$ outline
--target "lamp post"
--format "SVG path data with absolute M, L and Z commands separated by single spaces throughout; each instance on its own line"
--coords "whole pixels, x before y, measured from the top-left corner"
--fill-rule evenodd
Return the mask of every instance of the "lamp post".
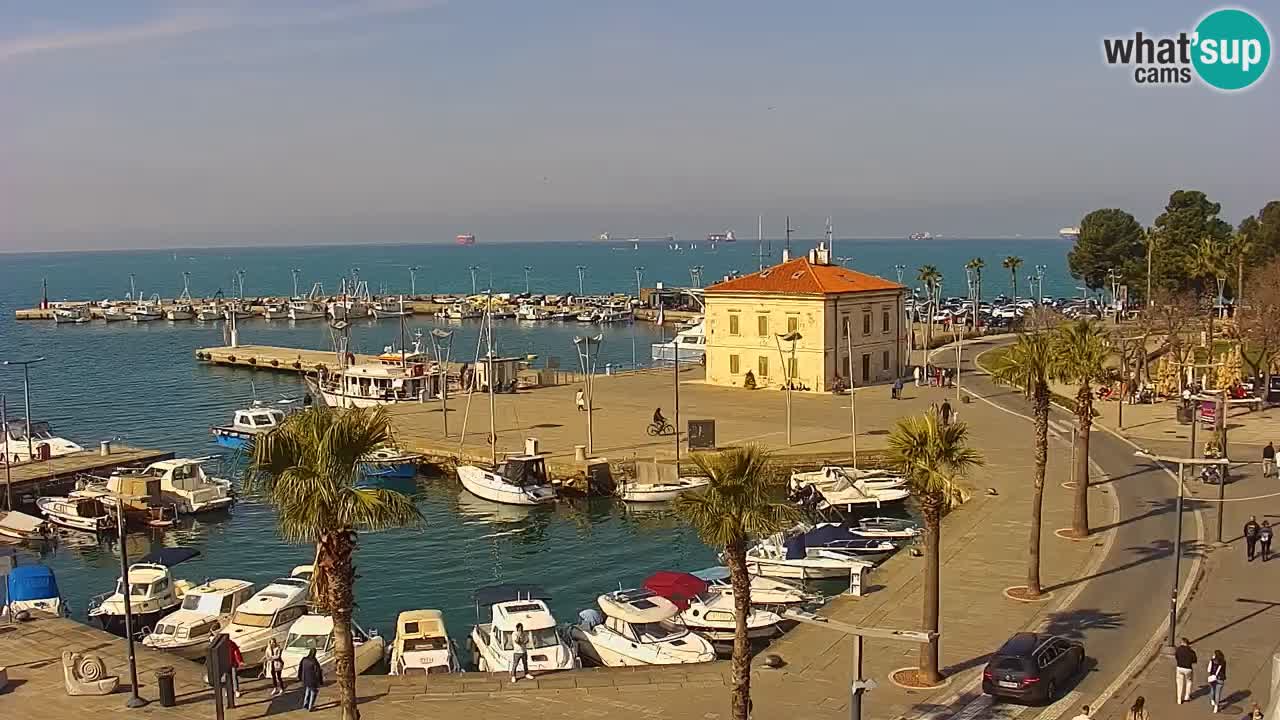
M 847 369 L 849 381 L 850 409 L 850 420 L 851 464 L 854 470 L 857 471 L 857 442 L 856 438 L 857 432 L 855 400 L 856 394 L 853 371 L 853 357 L 850 321 L 846 320 L 844 326 L 847 350 Z
M 472 289 L 472 293 L 474 296 L 477 292 L 477 273 L 480 268 L 478 265 L 470 265 L 468 269 L 470 273 Z
M 33 451 L 33 442 L 31 430 L 31 415 L 29 373 L 29 366 L 43 361 L 46 359 L 42 356 L 33 359 L 25 360 L 4 360 L 0 365 L 8 366 L 21 365 L 23 370 L 24 407 L 25 416 L 25 427 L 28 449 L 28 462 L 33 461 L 35 457 Z M 8 442 L 6 438 L 6 449 L 9 450 Z M 7 427 L 3 430 L 7 433 Z
M 592 416 L 593 406 L 593 386 L 592 377 L 595 366 L 592 361 L 591 349 L 593 344 L 597 347 L 596 362 L 598 362 L 599 349 L 603 339 L 603 333 L 595 336 L 578 336 L 574 338 L 573 342 L 578 353 L 585 378 L 584 382 L 586 399 L 586 406 L 587 453 L 589 457 L 594 457 Z
M 290 270 L 291 274 L 293 291 L 292 297 L 296 298 L 299 297 L 299 291 L 298 280 L 301 269 L 297 268 L 294 268 Z
M 408 268 L 410 275 L 411 286 L 410 291 L 410 296 L 416 299 L 416 272 L 422 268 L 415 265 Z
M 680 422 L 679 415 L 680 411 L 679 396 L 679 333 L 673 339 L 673 378 L 674 400 L 674 417 L 673 421 L 674 427 L 675 459 L 675 473 L 678 481 L 680 475 L 680 456 L 681 452 L 680 439 Z
M 701 265 L 696 265 L 689 268 L 691 279 L 695 288 L 701 288 L 702 274 L 704 267 Z
M 530 273 L 533 269 L 532 266 L 526 265 L 523 268 L 525 284 L 525 294 L 528 295 L 531 293 L 530 286 Z
M 244 277 L 247 272 L 243 269 L 238 269 L 236 272 L 238 287 L 238 297 L 242 302 L 244 298 Z
M 442 378 L 441 383 L 441 407 L 443 432 L 445 437 L 449 436 L 447 411 L 449 361 L 451 356 L 451 350 L 453 331 L 446 331 L 436 327 L 431 332 L 431 338 L 434 356 L 441 367 Z M 444 349 L 444 358 L 442 363 L 440 349 L 443 345 Z
M 906 266 L 903 264 L 896 264 L 895 269 L 897 277 L 897 281 L 899 285 L 902 285 L 904 270 L 905 272 Z
M 1145 450 L 1137 450 L 1135 456 L 1147 458 L 1156 462 L 1174 464 L 1178 466 L 1177 480 L 1178 484 L 1178 494 L 1176 504 L 1177 526 L 1177 534 L 1174 545 L 1174 568 L 1170 601 L 1169 631 L 1168 644 L 1171 648 L 1176 646 L 1177 630 L 1176 632 L 1182 531 L 1185 488 L 1184 467 L 1189 466 L 1221 465 L 1225 469 L 1229 462 L 1226 458 L 1207 459 L 1191 457 L 1181 458 L 1157 455 Z
M 642 287 L 642 279 L 645 268 L 644 266 L 636 266 L 635 269 L 637 293 L 636 297 L 637 301 L 640 299 Z
M 1048 267 L 1043 264 L 1036 264 L 1037 294 L 1037 305 L 1043 305 L 1043 279 Z
M 792 387 L 791 368 L 782 352 L 781 341 L 787 341 L 791 343 L 791 359 L 794 363 L 796 344 L 797 340 L 802 339 L 802 335 L 795 331 L 784 334 L 777 334 L 775 337 L 781 362 L 783 367 L 786 384 L 785 390 L 786 394 L 786 425 L 787 445 L 792 446 Z
M 586 265 L 577 265 L 576 270 L 578 275 L 579 287 L 579 297 L 585 295 L 584 282 L 586 270 L 588 269 Z
M 8 445 L 7 397 L 0 393 L 0 432 L 5 433 L 6 442 L 3 460 L 5 468 L 6 511 L 10 511 L 13 509 L 11 491 L 11 467 L 10 458 L 11 456 Z
M 117 537 L 120 547 L 121 579 L 121 593 L 124 599 L 125 619 L 125 633 L 128 645 L 128 659 L 129 663 L 131 696 L 125 705 L 129 708 L 141 708 L 148 702 L 139 696 L 132 609 L 131 604 L 131 590 L 128 572 L 129 568 L 124 503 L 123 498 L 117 498 Z

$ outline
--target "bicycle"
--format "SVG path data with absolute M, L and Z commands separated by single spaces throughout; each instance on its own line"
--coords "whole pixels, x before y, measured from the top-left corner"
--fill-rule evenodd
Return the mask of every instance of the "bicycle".
M 676 429 L 668 422 L 664 421 L 660 424 L 652 421 L 647 427 L 646 431 L 649 436 L 656 436 L 669 435 L 674 433 Z

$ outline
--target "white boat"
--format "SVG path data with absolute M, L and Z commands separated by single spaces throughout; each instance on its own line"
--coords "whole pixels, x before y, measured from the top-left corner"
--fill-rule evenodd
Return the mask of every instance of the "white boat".
M 171 321 L 186 321 L 194 319 L 195 315 L 195 310 L 194 306 L 188 303 L 181 303 L 171 306 L 165 313 L 166 318 Z
M 382 319 L 408 317 L 413 315 L 413 310 L 405 305 L 404 297 L 400 296 L 397 300 L 384 300 L 374 303 L 372 310 L 372 315 L 377 319 Z
M 878 490 L 897 488 L 906 486 L 906 480 L 902 475 L 886 469 L 860 469 L 844 466 L 833 466 L 827 465 L 815 471 L 799 472 L 792 471 L 789 486 L 792 491 L 811 485 L 820 490 L 831 490 L 860 483 L 867 488 Z
M 41 514 L 52 523 L 68 528 L 92 533 L 115 532 L 117 525 L 113 509 L 109 509 L 100 499 L 85 497 L 46 496 L 37 498 L 36 505 Z
M 90 311 L 87 307 L 79 306 L 71 307 L 57 307 L 53 309 L 53 317 L 56 324 L 81 324 L 89 322 L 91 319 Z
M 115 305 L 104 307 L 102 311 L 102 317 L 105 322 L 115 322 L 129 320 L 131 315 L 125 309 Z
M 476 319 L 482 316 L 482 312 L 467 303 L 455 303 L 442 312 L 445 319 L 456 320 Z
M 233 314 L 236 319 L 245 319 L 251 317 L 252 314 L 248 307 L 241 301 L 236 300 L 227 303 L 223 309 L 223 316 L 229 320 Z
M 674 603 L 648 589 L 631 589 L 609 593 L 598 598 L 600 613 L 591 608 L 580 613 L 580 622 L 570 627 L 569 632 L 583 658 L 597 665 L 608 667 L 681 664 L 708 662 L 715 660 L 714 649 L 709 640 L 691 631 L 674 620 L 681 611 Z
M 107 491 L 120 494 L 129 480 L 159 480 L 159 493 L 164 504 L 173 505 L 179 514 L 195 514 L 227 509 L 235 502 L 230 480 L 209 476 L 204 470 L 203 463 L 210 459 L 178 458 L 151 463 L 145 469 L 119 468 L 107 480 Z
M 681 610 L 675 617 L 676 622 L 714 642 L 733 642 L 736 629 L 736 610 L 733 597 L 711 590 L 706 582 L 689 573 L 662 571 L 652 574 L 644 583 L 644 587 L 673 602 Z M 767 610 L 752 607 L 746 620 L 748 639 L 769 639 L 781 634 L 780 624 L 782 620 L 780 616 Z
M 557 311 L 552 311 L 547 319 L 553 321 L 570 321 L 576 319 L 576 314 L 570 310 L 555 310 Z
M 452 641 L 448 638 L 442 612 L 433 608 L 400 612 L 396 622 L 397 631 L 392 644 L 389 665 L 389 675 L 427 675 L 463 672 Z
M 428 365 L 417 364 L 406 367 L 376 362 L 348 365 L 333 372 L 323 372 L 314 378 L 308 377 L 307 384 L 312 393 L 330 407 L 355 407 L 359 408 L 409 403 L 422 403 L 437 397 L 443 378 L 438 370 L 428 373 Z
M 327 306 L 327 313 L 334 320 L 344 320 L 360 318 L 368 316 L 368 307 L 363 301 L 353 298 L 348 298 L 344 300 L 337 300 L 329 302 Z
M 1067 239 L 1074 240 L 1078 239 L 1080 232 L 1080 228 L 1076 226 L 1069 226 L 1060 228 L 1059 233 L 1060 237 Z
M 12 510 L 8 511 L 0 511 L 0 536 L 19 541 L 39 541 L 47 539 L 52 535 L 53 529 L 47 520 L 18 511 Z
M 270 301 L 263 304 L 263 315 L 266 320 L 277 320 L 289 318 L 289 304 L 283 301 Z
M 295 321 L 321 319 L 325 317 L 326 313 L 324 306 L 310 299 L 294 299 L 289 304 L 286 313 L 288 318 Z
M 465 489 L 480 498 L 494 502 L 515 505 L 536 505 L 554 502 L 558 494 L 547 478 L 545 459 L 543 455 L 523 455 L 509 457 L 497 466 L 496 471 L 491 471 L 472 465 L 461 465 L 456 468 L 461 483 Z
M 501 585 L 481 589 L 476 592 L 477 622 L 470 636 L 473 663 L 480 672 L 510 672 L 513 652 L 512 637 L 517 625 L 521 625 L 526 634 L 528 667 L 529 673 L 576 669 L 581 665 L 573 643 L 558 631 L 556 620 L 545 602 L 550 597 L 538 586 Z M 490 622 L 479 622 L 482 612 L 488 613 Z
M 30 436 L 24 419 L 11 417 L 6 427 L 0 428 L 0 449 L 3 453 L 0 458 L 7 459 L 14 464 L 29 462 L 44 457 L 53 458 L 65 456 L 84 451 L 83 447 L 69 440 L 52 434 L 49 422 L 37 421 L 30 423 Z
M 816 473 L 794 473 L 791 479 L 792 497 L 803 504 L 812 502 L 820 509 L 834 508 L 851 512 L 853 508 L 870 506 L 881 507 L 886 504 L 901 502 L 910 496 L 910 490 L 905 487 L 905 481 L 902 477 L 886 476 L 879 479 L 856 478 L 847 473 L 845 468 L 828 466 Z
M 915 538 L 921 535 L 923 531 L 917 522 L 908 519 L 888 517 L 869 517 L 858 519 L 855 533 L 865 537 L 895 539 L 902 540 Z
M 665 502 L 673 500 L 680 495 L 688 492 L 700 490 L 710 484 L 710 478 L 703 476 L 694 476 L 690 477 L 681 477 L 671 482 L 658 482 L 654 483 L 632 482 L 618 483 L 616 491 L 618 497 L 626 502 Z
M 680 362 L 700 363 L 705 359 L 706 347 L 705 327 L 704 323 L 700 322 L 695 325 L 678 333 L 672 341 L 651 344 L 651 359 L 656 362 L 672 362 L 678 357 Z
M 134 322 L 150 322 L 160 320 L 164 317 L 161 307 L 160 299 L 158 295 L 153 295 L 151 300 L 144 301 L 139 298 L 138 302 L 128 309 L 128 313 Z
M 748 549 L 746 560 L 748 570 L 754 575 L 779 578 L 804 580 L 842 578 L 849 578 L 854 571 L 861 572 L 874 567 L 873 563 L 846 555 L 815 548 L 809 548 L 805 545 L 802 533 L 797 533 L 788 539 L 780 533 L 757 543 Z
M 550 320 L 552 313 L 546 309 L 530 304 L 525 304 L 520 306 L 516 313 L 517 319 L 523 321 L 530 321 L 534 322 Z
M 223 318 L 223 312 L 219 305 L 215 303 L 200 305 L 196 310 L 195 320 L 202 322 L 207 322 L 216 321 Z
M 578 322 L 592 323 L 598 320 L 600 313 L 596 310 L 592 309 L 588 309 L 576 315 L 575 318 Z
M 178 547 L 157 549 L 129 566 L 127 582 L 134 634 L 141 636 L 147 634 L 159 619 L 178 608 L 186 591 L 194 585 L 188 581 L 174 578 L 170 568 L 201 554 L 198 550 Z M 125 582 L 118 578 L 114 592 L 90 600 L 89 619 L 105 630 L 121 636 L 125 635 Z
M 0 618 L 8 618 L 21 612 L 42 612 L 57 616 L 68 615 L 68 609 L 59 589 L 52 569 L 45 565 L 39 563 L 18 565 L 9 569 L 6 580 L 6 604 L 0 607 Z
M 234 579 L 215 579 L 189 589 L 184 593 L 180 608 L 159 619 L 152 631 L 143 637 L 143 644 L 148 647 L 173 653 L 189 660 L 201 660 L 205 658 L 211 637 L 219 633 L 230 621 L 236 609 L 251 598 L 254 592 L 253 584 L 247 581 Z
M 336 662 L 336 654 L 333 619 L 330 615 L 308 614 L 297 619 L 290 625 L 283 648 L 282 657 L 284 665 L 282 677 L 296 679 L 300 662 L 314 649 L 323 674 L 332 676 Z M 386 654 L 386 642 L 375 632 L 366 630 L 353 620 L 350 625 L 354 647 L 353 663 L 357 675 L 366 672 L 383 660 Z
M 212 427 L 211 431 L 218 445 L 235 450 L 245 450 L 253 439 L 278 427 L 285 420 L 285 412 L 281 409 L 264 407 L 256 401 L 250 408 L 235 411 L 231 425 Z
M 807 591 L 796 585 L 787 582 L 753 574 L 750 578 L 751 605 L 766 607 L 773 607 L 805 604 L 821 600 L 821 595 Z M 707 583 L 710 589 L 732 598 L 733 591 L 728 568 L 720 565 L 692 572 L 692 574 Z
M 630 322 L 633 318 L 633 313 L 630 308 L 612 307 L 603 308 L 599 313 L 595 321 L 602 324 L 606 324 L 622 322 Z
M 224 630 L 239 647 L 246 666 L 251 667 L 261 665 L 270 640 L 274 639 L 283 644 L 287 639 L 290 626 L 298 619 L 306 614 L 310 591 L 311 566 L 301 566 L 295 569 L 290 577 L 277 579 L 262 588 L 236 610 Z

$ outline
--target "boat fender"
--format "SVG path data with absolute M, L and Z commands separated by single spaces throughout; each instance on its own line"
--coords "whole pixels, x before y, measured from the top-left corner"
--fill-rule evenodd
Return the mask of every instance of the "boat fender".
M 278 367 L 279 363 L 280 362 L 276 359 L 271 359 L 270 364 L 274 367 Z
M 236 356 L 234 355 L 229 355 L 228 357 L 228 361 L 234 363 L 236 360 Z

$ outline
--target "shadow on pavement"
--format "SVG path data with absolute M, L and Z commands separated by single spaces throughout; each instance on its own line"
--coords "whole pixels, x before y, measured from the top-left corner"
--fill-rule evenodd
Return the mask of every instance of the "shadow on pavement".
M 1082 640 L 1088 631 L 1100 629 L 1114 629 L 1124 626 L 1124 614 L 1109 612 L 1094 608 L 1086 608 L 1051 613 L 1048 617 L 1045 627 L 1045 632 L 1075 640 Z
M 1259 606 L 1257 609 L 1218 627 L 1192 640 L 1194 644 L 1211 637 L 1216 634 L 1253 618 L 1270 610 L 1280 608 L 1280 602 L 1237 597 L 1235 602 L 1250 604 Z
M 1127 548 L 1123 551 L 1138 558 L 1094 574 L 1061 582 L 1044 588 L 1047 592 L 1070 587 L 1079 583 L 1121 572 L 1146 563 L 1160 560 L 1172 556 L 1174 543 L 1170 540 L 1158 539 L 1146 545 L 1134 546 Z M 1183 542 L 1182 558 L 1195 558 L 1204 556 L 1204 550 L 1195 542 Z

